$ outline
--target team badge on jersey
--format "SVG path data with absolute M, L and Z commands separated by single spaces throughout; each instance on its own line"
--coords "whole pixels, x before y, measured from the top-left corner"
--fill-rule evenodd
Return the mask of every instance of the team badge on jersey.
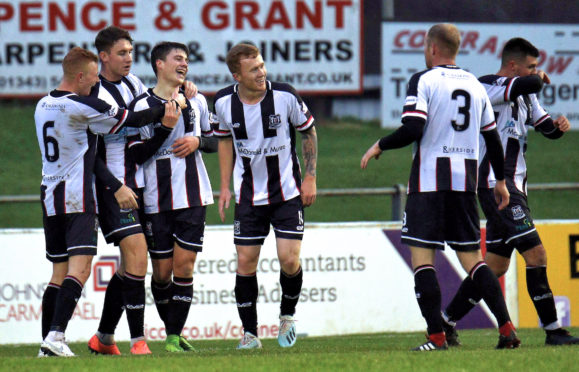
M 520 205 L 516 205 L 512 207 L 511 210 L 513 217 L 514 220 L 519 220 L 525 218 L 525 214 L 521 206 Z
M 276 129 L 280 127 L 282 122 L 280 114 L 276 114 L 274 115 L 269 115 L 269 129 Z

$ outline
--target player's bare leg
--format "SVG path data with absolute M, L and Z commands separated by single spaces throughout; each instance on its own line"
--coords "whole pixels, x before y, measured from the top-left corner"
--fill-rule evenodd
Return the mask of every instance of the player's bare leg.
M 239 315 L 243 325 L 244 331 L 244 335 L 237 348 L 240 349 L 261 348 L 262 346 L 257 333 L 257 314 L 256 303 L 258 295 L 258 285 L 256 273 L 261 247 L 260 245 L 250 246 L 236 245 L 237 255 L 237 270 L 235 290 L 236 301 Z

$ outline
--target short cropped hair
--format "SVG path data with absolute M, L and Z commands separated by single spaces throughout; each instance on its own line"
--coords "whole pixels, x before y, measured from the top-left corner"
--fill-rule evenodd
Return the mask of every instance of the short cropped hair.
M 153 48 L 151 52 L 151 64 L 154 72 L 157 77 L 157 72 L 156 61 L 161 60 L 165 61 L 166 57 L 172 50 L 177 49 L 183 50 L 188 57 L 189 53 L 189 50 L 186 45 L 176 42 L 163 41 L 156 44 Z
M 535 46 L 525 39 L 518 37 L 509 40 L 505 45 L 503 49 L 502 54 L 501 65 L 506 66 L 510 60 L 514 59 L 518 61 L 524 59 L 528 56 L 531 56 L 536 58 L 540 55 L 539 51 Z
M 78 47 L 73 47 L 67 54 L 64 58 L 62 63 L 62 67 L 63 71 L 65 77 L 71 79 L 79 72 L 84 71 L 85 67 L 91 62 L 98 63 L 98 58 L 95 54 L 88 50 Z
M 255 46 L 251 44 L 239 43 L 232 47 L 228 52 L 226 56 L 226 63 L 229 69 L 232 74 L 239 72 L 241 64 L 240 63 L 240 59 L 251 58 L 257 58 L 260 54 L 260 50 Z
M 447 57 L 455 57 L 458 53 L 461 41 L 460 33 L 456 27 L 456 26 L 446 23 L 433 25 L 428 32 L 427 37 L 427 42 L 434 42 L 441 50 L 443 54 Z
M 115 26 L 110 26 L 100 30 L 95 39 L 95 46 L 99 53 L 103 51 L 109 53 L 114 44 L 119 40 L 124 39 L 128 40 L 132 45 L 133 41 L 128 31 L 122 29 Z

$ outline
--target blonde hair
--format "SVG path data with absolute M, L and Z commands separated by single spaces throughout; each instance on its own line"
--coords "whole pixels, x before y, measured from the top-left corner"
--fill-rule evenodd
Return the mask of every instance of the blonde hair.
M 443 54 L 447 57 L 455 57 L 458 53 L 461 41 L 460 33 L 455 25 L 446 23 L 438 24 L 431 27 L 427 35 L 427 43 L 431 43 L 434 42 L 440 49 Z

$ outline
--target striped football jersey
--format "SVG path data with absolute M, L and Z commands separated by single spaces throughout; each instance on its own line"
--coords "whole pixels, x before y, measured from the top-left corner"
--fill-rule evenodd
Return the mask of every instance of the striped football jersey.
M 525 155 L 527 144 L 528 128 L 537 126 L 549 118 L 549 114 L 543 109 L 538 100 L 536 94 L 520 95 L 514 101 L 510 101 L 511 87 L 517 78 L 509 78 L 496 75 L 487 75 L 479 79 L 487 91 L 495 114 L 497 126 L 505 154 L 505 181 L 510 192 L 518 191 L 527 194 L 527 169 Z M 486 153 L 486 145 L 481 140 L 480 154 L 481 164 L 479 170 L 479 188 L 491 188 L 495 186 L 496 180 Z
M 70 92 L 53 90 L 37 104 L 35 112 L 36 131 L 42 158 L 42 171 L 41 198 L 45 215 L 50 216 L 82 212 L 96 212 L 94 195 L 93 176 L 97 137 L 95 133 L 112 134 L 118 133 L 122 128 L 128 112 L 94 97 L 79 96 Z
M 307 107 L 293 87 L 289 85 L 267 81 L 267 92 L 261 102 L 252 105 L 243 103 L 238 96 L 238 85 L 233 85 L 219 91 L 215 97 L 215 111 L 219 124 L 214 135 L 223 137 L 232 136 L 235 150 L 235 163 L 233 173 L 234 190 L 236 197 L 236 203 L 250 203 L 254 205 L 264 205 L 288 200 L 300 195 L 301 177 L 300 165 L 295 149 L 296 141 L 295 130 L 302 131 L 310 129 L 313 125 L 314 119 Z
M 127 137 L 138 134 L 139 128 L 125 127 L 116 134 L 106 134 L 103 136 L 104 142 L 104 149 L 100 148 L 98 155 L 103 157 L 108 168 L 114 176 L 122 182 L 133 188 L 139 188 L 144 186 L 144 176 L 141 167 L 128 159 L 125 155 L 126 149 Z M 103 100 L 113 106 L 115 105 L 121 108 L 128 108 L 133 99 L 147 91 L 147 89 L 137 76 L 129 73 L 127 76 L 116 82 L 111 82 L 100 76 L 100 82 L 93 88 L 91 95 Z M 100 154 L 103 150 L 105 154 Z
M 408 193 L 418 192 L 451 191 L 476 192 L 479 149 L 479 133 L 496 128 L 491 105 L 485 90 L 474 75 L 453 65 L 440 65 L 415 74 L 409 80 L 407 95 L 402 115 L 402 123 L 410 119 L 423 121 L 425 125 L 422 137 L 415 145 L 411 170 L 408 186 Z
M 209 178 L 202 157 L 201 151 L 196 151 L 184 158 L 179 158 L 173 155 L 172 146 L 176 139 L 186 136 L 212 136 L 212 131 L 209 120 L 210 115 L 205 97 L 199 93 L 187 102 L 187 108 L 183 109 L 175 128 L 152 157 L 143 164 L 145 179 L 144 199 L 145 207 L 145 213 L 150 214 L 198 206 L 204 206 L 213 203 L 212 191 Z M 135 112 L 163 104 L 167 101 L 154 94 L 151 88 L 146 93 L 135 99 L 132 105 Z M 155 128 L 161 126 L 160 122 L 140 128 L 140 139 L 144 141 L 153 137 Z M 139 141 L 131 142 L 129 146 L 135 146 Z

